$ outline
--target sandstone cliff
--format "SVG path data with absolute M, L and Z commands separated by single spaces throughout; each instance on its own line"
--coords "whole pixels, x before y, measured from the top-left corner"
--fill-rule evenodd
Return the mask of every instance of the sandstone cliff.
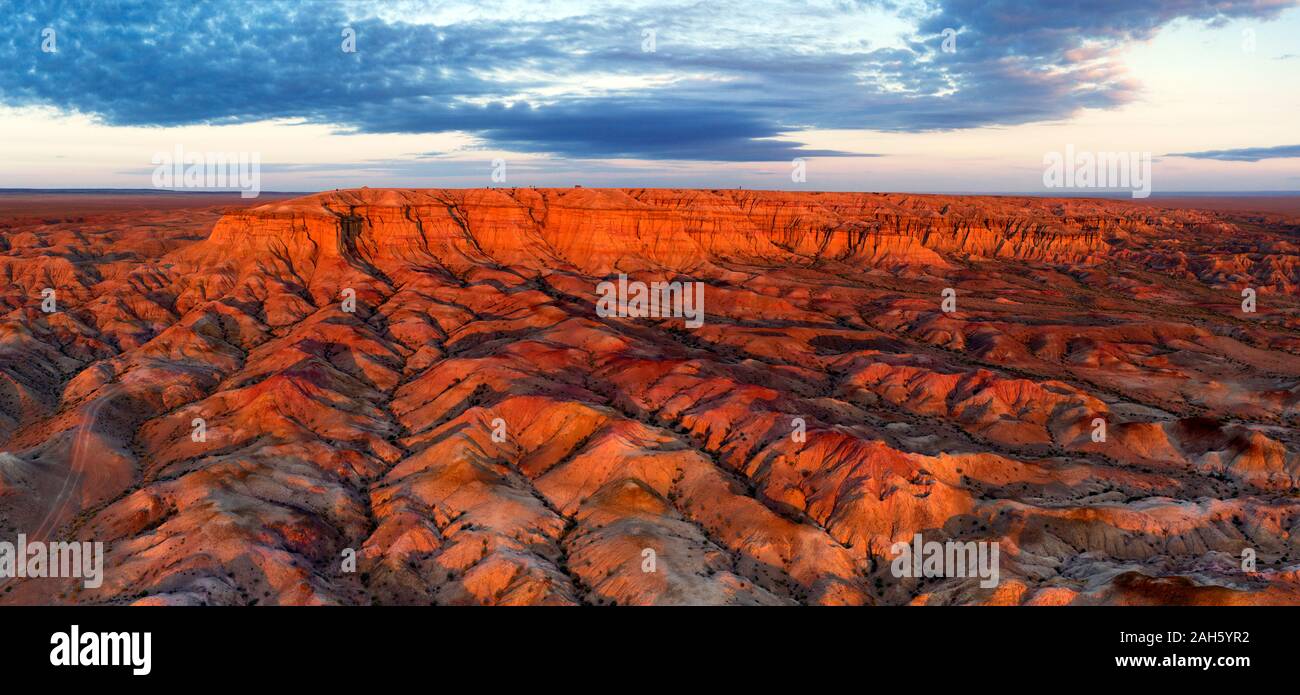
M 0 602 L 219 603 L 1292 603 L 1300 600 L 1300 432 L 1300 303 L 1295 220 L 1097 200 L 643 189 L 358 190 L 225 209 L 165 208 L 3 219 L 0 260 L 0 535 L 103 540 L 109 547 L 103 587 L 47 579 L 4 582 Z M 901 578 L 891 573 L 891 546 L 919 533 L 930 539 L 1000 543 L 1001 584 L 988 589 L 972 578 Z M 595 312 L 597 283 L 625 273 L 631 280 L 704 282 L 704 325 L 690 329 L 680 317 L 607 317 Z M 1243 313 L 1241 289 L 1258 291 L 1258 311 Z M 40 310 L 44 288 L 57 290 L 58 311 Z M 1242 551 L 1255 553 L 1256 569 L 1243 570 Z

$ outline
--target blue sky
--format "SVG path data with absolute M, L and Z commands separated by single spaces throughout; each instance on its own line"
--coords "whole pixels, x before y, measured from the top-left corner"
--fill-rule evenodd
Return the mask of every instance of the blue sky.
M 983 192 L 1039 190 L 1044 152 L 1065 149 L 1152 152 L 1156 190 L 1300 190 L 1300 11 L 1292 1 L 1018 2 L 943 0 L 932 2 L 289 2 L 258 1 L 97 3 L 0 0 L 0 15 L 12 20 L 0 45 L 0 187 L 149 187 L 152 154 L 181 146 L 190 151 L 258 152 L 265 190 L 305 190 L 364 185 L 489 186 L 492 160 L 506 160 L 510 185 L 636 185 Z M 807 181 L 790 180 L 793 158 L 805 159 Z M 355 36 L 355 52 L 343 51 L 346 32 Z

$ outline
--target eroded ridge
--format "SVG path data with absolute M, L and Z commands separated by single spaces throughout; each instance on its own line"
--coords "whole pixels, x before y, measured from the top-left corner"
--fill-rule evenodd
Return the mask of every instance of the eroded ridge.
M 1300 219 L 1167 208 L 1098 200 L 642 189 L 354 190 L 240 207 L 25 216 L 0 220 L 4 315 L 0 334 L 0 535 L 105 542 L 105 583 L 92 589 L 75 580 L 17 579 L 4 582 L 0 602 L 529 604 L 624 603 L 1294 603 L 1300 600 L 1300 434 Z M 693 330 L 679 318 L 616 318 L 596 312 L 596 284 L 623 275 L 633 280 L 704 282 L 706 321 Z M 902 578 L 891 571 L 892 545 L 915 537 L 999 543 L 1001 581 L 985 588 L 974 577 Z M 54 312 L 41 305 L 47 288 L 58 298 Z

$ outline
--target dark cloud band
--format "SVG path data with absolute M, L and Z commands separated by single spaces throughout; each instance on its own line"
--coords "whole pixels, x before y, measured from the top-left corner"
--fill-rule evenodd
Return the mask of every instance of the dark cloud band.
M 6 39 L 0 41 L 0 103 L 13 106 L 47 105 L 91 115 L 110 125 L 170 126 L 296 119 L 360 133 L 469 132 L 494 148 L 574 157 L 731 161 L 761 161 L 848 154 L 807 148 L 789 140 L 810 127 L 908 132 L 1017 124 L 1065 117 L 1083 107 L 1112 107 L 1131 98 L 1134 86 L 1115 65 L 1095 61 L 1098 48 L 1146 36 L 1180 16 L 1214 23 L 1243 16 L 1270 17 L 1292 3 L 1171 0 L 1164 2 L 1082 4 L 948 0 L 917 23 L 916 40 L 902 48 L 823 49 L 782 36 L 782 10 L 770 17 L 768 39 L 721 50 L 705 41 L 662 41 L 659 51 L 641 51 L 642 28 L 706 22 L 699 3 L 556 20 L 472 20 L 444 26 L 351 16 L 368 7 L 337 2 L 61 2 L 57 0 L 0 0 L 0 15 L 11 18 Z M 596 73 L 651 86 L 560 93 Z M 39 51 L 42 28 L 57 31 L 57 53 Z M 343 26 L 356 30 L 358 52 L 341 51 Z M 943 52 L 940 36 L 945 28 L 957 29 L 957 51 Z M 665 82 L 636 82 L 650 73 L 677 76 Z M 822 9 L 853 17 L 851 3 Z
M 1285 145 L 1287 146 L 1257 147 L 1181 153 L 1172 153 L 1168 156 L 1184 157 L 1225 161 L 1231 161 L 1254 162 L 1266 159 L 1300 157 L 1300 145 Z

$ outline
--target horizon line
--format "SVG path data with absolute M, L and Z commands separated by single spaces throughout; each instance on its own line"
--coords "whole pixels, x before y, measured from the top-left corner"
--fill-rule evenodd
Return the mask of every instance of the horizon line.
M 297 191 L 262 190 L 258 195 L 295 195 L 302 196 L 338 191 L 370 189 L 379 190 L 477 190 L 529 188 L 558 190 L 588 188 L 594 190 L 662 189 L 667 190 L 745 190 L 761 192 L 804 193 L 848 193 L 1025 197 L 1064 198 L 1119 198 L 1137 200 L 1131 197 L 1131 189 L 1083 191 L 984 191 L 924 190 L 803 189 L 728 187 L 628 186 L 588 186 L 579 184 L 572 186 L 500 186 L 359 186 Z M 42 188 L 0 187 L 0 195 L 13 194 L 97 194 L 206 195 L 215 196 L 240 195 L 241 189 L 186 189 L 101 187 Z M 1277 190 L 1181 190 L 1150 193 L 1149 198 L 1206 196 L 1229 197 L 1300 196 L 1300 189 Z

